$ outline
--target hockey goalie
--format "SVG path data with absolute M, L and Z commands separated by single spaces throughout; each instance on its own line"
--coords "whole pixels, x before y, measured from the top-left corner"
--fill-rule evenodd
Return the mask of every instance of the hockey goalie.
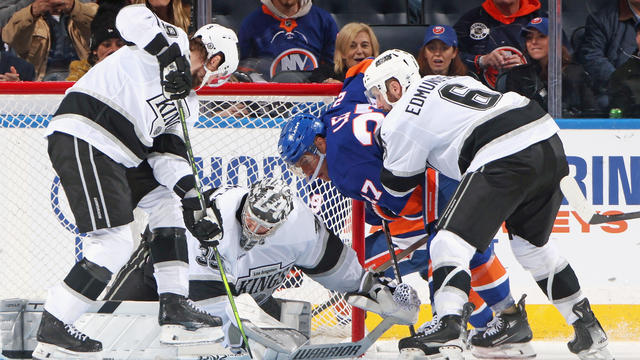
M 156 339 L 147 339 L 157 333 L 157 322 L 146 321 L 147 340 L 133 344 L 127 341 L 127 346 L 135 348 L 136 358 L 156 358 L 166 356 L 177 358 L 196 358 L 180 354 L 222 355 L 228 358 L 292 359 L 304 354 L 330 358 L 359 356 L 392 324 L 413 324 L 417 320 L 419 301 L 416 292 L 406 284 L 395 286 L 361 267 L 357 260 L 356 253 L 327 228 L 300 199 L 292 195 L 285 182 L 272 178 L 263 178 L 248 189 L 243 187 L 222 188 L 206 192 L 212 216 L 221 226 L 223 233 L 217 246 L 229 287 L 234 296 L 248 344 L 244 341 L 231 306 L 212 246 L 202 244 L 194 237 L 187 235 L 189 259 L 189 297 L 199 308 L 223 319 L 224 338 L 212 339 L 210 344 L 179 346 L 190 351 L 183 351 L 167 346 L 162 350 Z M 384 320 L 379 329 L 359 343 L 334 344 L 334 348 L 319 344 L 309 345 L 311 314 L 311 307 L 308 303 L 275 298 L 271 295 L 278 289 L 294 266 L 327 288 L 346 293 L 348 302 L 358 307 L 380 314 Z M 111 321 L 116 327 L 118 314 L 137 305 L 131 312 L 157 314 L 157 291 L 149 245 L 152 241 L 162 241 L 162 232 L 156 229 L 145 233 L 138 248 L 114 280 L 98 313 L 112 312 L 110 320 L 85 321 L 83 331 L 94 334 L 89 329 L 99 327 L 103 333 L 117 333 L 126 329 L 104 329 L 105 321 Z M 116 357 L 123 354 L 120 343 L 101 340 L 104 345 L 103 355 Z M 140 328 L 141 324 L 128 322 L 129 326 Z M 143 349 L 146 345 L 154 349 Z

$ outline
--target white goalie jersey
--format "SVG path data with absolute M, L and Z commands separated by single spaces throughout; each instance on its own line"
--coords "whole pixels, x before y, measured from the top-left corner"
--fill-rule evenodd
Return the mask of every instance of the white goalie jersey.
M 243 230 L 240 221 L 242 209 L 248 190 L 244 188 L 230 188 L 219 190 L 220 194 L 216 197 L 216 203 L 221 214 L 223 225 L 224 237 L 218 246 L 228 281 L 233 284 L 237 293 L 251 294 L 259 305 L 265 300 L 279 287 L 295 265 L 327 288 L 343 292 L 357 291 L 364 272 L 353 249 L 343 244 L 338 237 L 331 233 L 325 226 L 301 200 L 294 196 L 294 207 L 285 222 L 264 239 L 264 243 L 246 251 L 239 245 Z M 212 285 L 211 297 L 225 295 L 224 289 L 214 285 L 222 280 L 212 248 L 204 248 L 196 239 L 188 235 L 191 288 L 196 281 Z
M 180 178 L 191 173 L 184 148 L 181 144 L 175 149 L 156 150 L 153 142 L 161 136 L 176 136 L 179 140 L 164 143 L 184 143 L 182 128 L 176 101 L 167 99 L 163 95 L 160 78 L 160 69 L 156 57 L 143 50 L 156 36 L 163 36 L 169 44 L 178 43 L 183 54 L 189 56 L 189 38 L 183 30 L 160 20 L 144 5 L 130 5 L 120 11 L 116 20 L 116 26 L 128 45 L 121 48 L 93 67 L 67 91 L 58 109 L 51 120 L 45 135 L 49 135 L 56 131 L 69 134 L 87 142 L 115 161 L 127 167 L 137 167 L 145 158 L 153 168 L 163 169 L 161 173 L 155 175 L 159 182 L 171 189 Z M 192 91 L 182 102 L 187 123 L 194 123 L 198 116 L 198 102 L 196 93 Z

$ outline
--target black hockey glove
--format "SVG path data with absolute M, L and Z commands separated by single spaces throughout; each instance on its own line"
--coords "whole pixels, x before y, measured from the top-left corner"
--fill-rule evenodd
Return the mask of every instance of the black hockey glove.
M 174 43 L 157 56 L 160 68 L 161 85 L 163 90 L 163 95 L 168 99 L 174 100 L 186 98 L 189 94 L 192 87 L 192 80 L 190 66 L 186 56 L 182 55 L 178 44 Z
M 210 200 L 211 195 L 215 189 L 209 189 L 201 195 L 204 197 L 207 208 L 203 211 L 200 201 L 193 190 L 188 192 L 182 200 L 183 214 L 186 227 L 201 244 L 206 247 L 218 245 L 223 236 L 222 219 L 214 201 Z

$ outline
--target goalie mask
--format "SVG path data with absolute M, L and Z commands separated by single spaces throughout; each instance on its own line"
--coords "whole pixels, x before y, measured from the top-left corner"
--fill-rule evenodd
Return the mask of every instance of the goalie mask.
M 263 244 L 265 238 L 274 232 L 287 218 L 293 208 L 293 201 L 291 191 L 287 184 L 283 180 L 272 178 L 264 178 L 251 186 L 246 198 L 242 213 L 242 229 L 243 233 L 241 237 L 240 244 L 245 251 L 249 250 L 257 244 Z
M 396 103 L 388 100 L 386 81 L 390 79 L 395 78 L 400 84 L 404 93 L 411 84 L 420 81 L 419 67 L 413 55 L 401 50 L 393 49 L 384 52 L 375 58 L 366 70 L 364 74 L 363 81 L 365 89 L 365 93 L 370 103 L 375 105 L 376 95 L 380 95 L 388 104 L 392 105 Z
M 205 64 L 214 56 L 220 54 L 222 55 L 222 61 L 216 70 L 212 71 L 205 66 L 206 73 L 198 89 L 202 88 L 206 85 L 216 87 L 225 83 L 236 70 L 239 62 L 237 44 L 238 40 L 234 31 L 230 29 L 217 24 L 210 24 L 202 27 L 193 35 L 193 38 L 200 38 L 207 52 L 207 56 Z

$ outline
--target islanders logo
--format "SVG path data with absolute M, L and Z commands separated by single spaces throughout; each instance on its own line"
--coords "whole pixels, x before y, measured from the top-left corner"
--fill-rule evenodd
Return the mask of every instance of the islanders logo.
M 435 26 L 432 31 L 434 34 L 439 35 L 445 32 L 445 28 L 441 26 Z
M 537 17 L 531 20 L 531 24 L 538 24 L 542 23 L 542 19 L 541 17 Z
M 297 48 L 289 48 L 276 56 L 271 65 L 269 73 L 272 79 L 277 74 L 283 71 L 310 71 L 318 67 L 318 60 L 314 54 L 307 49 Z

